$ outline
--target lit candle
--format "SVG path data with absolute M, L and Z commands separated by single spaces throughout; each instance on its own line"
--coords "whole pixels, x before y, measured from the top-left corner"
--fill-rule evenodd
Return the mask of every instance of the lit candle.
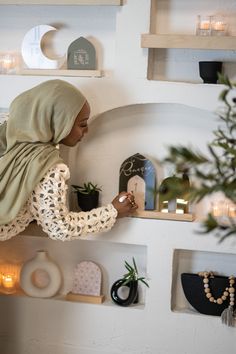
M 198 35 L 207 36 L 211 34 L 211 16 L 198 15 L 197 20 L 197 29 L 196 34 Z
M 2 277 L 2 285 L 3 291 L 4 289 L 6 293 L 11 293 L 15 292 L 16 280 L 14 275 L 12 274 L 3 274 Z
M 215 36 L 221 36 L 226 34 L 227 26 L 227 24 L 225 20 L 222 16 L 213 16 L 212 19 L 212 35 Z
M 210 30 L 210 21 L 205 20 L 205 21 L 200 22 L 199 27 L 199 29 L 204 30 Z
M 16 69 L 18 64 L 17 63 L 17 59 L 16 54 L 10 53 L 6 54 L 1 55 L 0 60 L 0 72 L 4 74 L 12 73 L 15 72 Z
M 234 205 L 229 205 L 228 214 L 229 217 L 232 218 L 236 218 L 236 206 Z
M 213 29 L 217 31 L 224 31 L 225 29 L 225 23 L 221 21 L 216 21 L 213 25 Z

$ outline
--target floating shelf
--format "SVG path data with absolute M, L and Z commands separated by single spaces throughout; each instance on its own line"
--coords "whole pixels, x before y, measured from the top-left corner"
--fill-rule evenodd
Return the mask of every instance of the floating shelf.
M 16 293 L 12 294 L 6 294 L 0 293 L 0 298 L 4 298 L 9 300 L 13 299 L 15 300 L 19 299 L 21 301 L 62 301 L 68 303 L 73 303 L 82 306 L 91 306 L 91 304 L 96 305 L 98 305 L 113 308 L 122 309 L 126 310 L 126 307 L 123 307 L 115 305 L 112 301 L 108 299 L 104 301 L 92 302 L 84 301 L 83 302 L 81 297 L 81 301 L 75 301 L 75 298 L 73 299 L 68 298 L 67 295 L 65 295 L 59 294 L 49 298 L 32 297 L 25 294 L 22 290 L 18 290 Z M 132 304 L 127 308 L 134 310 L 144 310 L 146 304 L 142 303 L 137 303 L 139 304 Z
M 16 74 L 16 75 L 35 76 L 60 76 L 79 77 L 102 77 L 102 73 L 101 70 L 79 70 L 49 69 L 22 69 L 24 70 L 19 70 Z
M 122 0 L 0 0 L 0 6 L 1 4 L 8 5 L 114 5 L 118 6 L 122 5 Z
M 191 222 L 195 219 L 194 218 L 193 214 L 185 214 L 169 213 L 165 213 L 154 210 L 144 210 L 140 211 L 136 211 L 134 215 L 133 213 L 133 217 L 141 218 L 154 219 L 168 220 L 179 221 L 186 221 Z
M 193 49 L 216 50 L 236 50 L 236 36 L 206 36 L 186 35 L 164 34 L 141 34 L 141 48 L 160 48 Z

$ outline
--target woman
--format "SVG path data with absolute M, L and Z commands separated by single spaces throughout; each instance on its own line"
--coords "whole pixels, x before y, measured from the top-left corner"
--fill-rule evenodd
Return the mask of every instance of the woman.
M 0 128 L 0 240 L 6 240 L 18 234 L 25 229 L 32 220 L 36 220 L 51 239 L 66 240 L 72 240 L 89 233 L 108 231 L 114 224 L 117 217 L 127 216 L 137 209 L 133 196 L 125 192 L 121 193 L 109 204 L 103 207 L 97 208 L 90 212 L 69 212 L 66 205 L 66 195 L 67 187 L 66 182 L 70 177 L 68 168 L 60 157 L 57 145 L 62 144 L 69 146 L 75 146 L 88 131 L 88 121 L 90 113 L 90 107 L 82 93 L 69 83 L 61 80 L 52 80 L 43 83 L 21 94 L 14 99 L 10 107 L 8 120 Z M 119 199 L 125 194 L 126 198 Z

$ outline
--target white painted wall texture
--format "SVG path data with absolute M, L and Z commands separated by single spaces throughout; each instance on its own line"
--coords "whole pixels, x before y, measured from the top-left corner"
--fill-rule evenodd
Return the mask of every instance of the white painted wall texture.
M 211 269 L 225 275 L 235 274 L 235 261 L 236 245 L 233 239 L 220 244 L 214 236 L 199 236 L 196 232 L 200 226 L 198 222 L 193 223 L 127 218 L 118 221 L 109 233 L 93 236 L 70 243 L 62 243 L 35 236 L 19 236 L 0 245 L 0 260 L 8 258 L 17 261 L 23 261 L 33 256 L 35 250 L 45 248 L 60 265 L 64 279 L 62 294 L 66 293 L 71 287 L 73 265 L 82 260 L 94 260 L 102 266 L 104 278 L 103 290 L 107 300 L 103 305 L 73 303 L 52 299 L 34 299 L 26 297 L 0 297 L 0 354 L 191 354 L 208 353 L 220 354 L 234 350 L 235 338 L 235 328 L 228 328 L 222 325 L 218 317 L 200 315 L 191 309 L 184 297 L 179 281 L 180 272 L 194 272 L 206 269 Z M 0 6 L 0 51 L 19 50 L 24 33 L 30 28 L 39 24 L 61 25 L 54 43 L 56 53 L 63 54 L 70 42 L 81 35 L 92 37 L 98 51 L 98 68 L 104 70 L 104 77 L 95 79 L 85 78 L 64 78 L 82 89 L 91 103 L 93 116 L 90 126 L 90 132 L 78 147 L 62 152 L 71 169 L 71 183 L 79 183 L 87 179 L 94 179 L 103 186 L 101 204 L 109 202 L 118 191 L 119 168 L 124 159 L 137 152 L 145 155 L 153 161 L 157 169 L 158 183 L 167 171 L 161 168 L 159 162 L 165 155 L 167 146 L 171 144 L 191 144 L 206 153 L 206 143 L 212 139 L 212 131 L 218 124 L 214 113 L 219 104 L 218 97 L 222 87 L 218 85 L 208 85 L 178 82 L 148 81 L 146 77 L 148 50 L 140 48 L 140 34 L 149 32 L 149 18 L 150 0 L 126 0 L 123 7 Z M 125 259 L 132 260 L 132 255 L 136 258 L 140 271 L 148 276 L 150 289 L 141 288 L 141 299 L 144 304 L 136 307 L 124 308 L 113 305 L 108 297 L 111 284 L 124 273 L 123 263 Z M 26 77 L 1 75 L 0 80 L 0 107 L 8 107 L 12 99 L 21 92 L 51 77 Z M 201 213 L 206 211 L 208 202 L 201 206 Z M 169 7 L 174 6 L 178 2 L 168 1 Z M 234 2 L 228 0 L 229 9 Z

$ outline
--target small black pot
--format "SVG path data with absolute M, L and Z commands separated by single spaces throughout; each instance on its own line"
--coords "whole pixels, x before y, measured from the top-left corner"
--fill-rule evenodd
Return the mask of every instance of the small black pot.
M 99 199 L 99 192 L 97 191 L 95 191 L 89 194 L 84 194 L 79 192 L 75 192 L 77 193 L 77 198 L 78 204 L 81 210 L 84 211 L 89 211 L 93 209 L 98 207 Z
M 217 83 L 218 77 L 218 73 L 221 73 L 222 71 L 222 62 L 216 61 L 200 61 L 199 64 L 199 72 L 200 76 L 203 80 L 204 83 L 215 84 Z
M 119 279 L 112 285 L 110 293 L 112 300 L 117 304 L 121 306 L 128 306 L 134 303 L 138 303 L 138 281 L 131 281 L 125 285 L 123 285 L 126 280 L 124 279 Z M 118 290 L 124 286 L 130 287 L 129 288 L 129 293 L 127 298 L 125 299 L 120 298 L 118 294 Z

